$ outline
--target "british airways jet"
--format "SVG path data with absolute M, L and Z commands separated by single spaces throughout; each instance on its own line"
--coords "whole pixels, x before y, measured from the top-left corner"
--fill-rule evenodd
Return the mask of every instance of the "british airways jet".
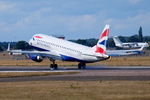
M 97 43 L 94 47 L 89 47 L 75 43 L 65 40 L 64 40 L 50 36 L 42 34 L 37 34 L 33 36 L 29 42 L 29 46 L 30 45 L 36 49 L 36 51 L 10 51 L 13 53 L 20 53 L 28 55 L 30 59 L 31 59 L 34 61 L 39 62 L 43 61 L 44 58 L 48 58 L 52 63 L 50 66 L 51 69 L 57 69 L 58 65 L 55 62 L 55 60 L 70 61 L 74 61 L 79 62 L 78 67 L 79 69 L 83 69 L 86 67 L 86 63 L 91 63 L 106 60 L 110 58 L 110 56 L 106 54 L 106 43 L 108 39 L 109 31 L 109 25 L 106 25 L 100 37 L 98 42 Z

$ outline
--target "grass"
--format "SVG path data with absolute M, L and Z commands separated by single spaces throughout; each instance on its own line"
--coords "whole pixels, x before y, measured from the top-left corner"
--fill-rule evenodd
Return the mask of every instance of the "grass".
M 79 100 L 77 99 L 84 100 L 150 100 L 150 81 L 100 81 L 84 82 L 64 81 L 34 81 L 32 82 L 4 82 L 0 83 L 0 99 L 3 100 Z
M 114 66 L 150 66 L 150 56 L 135 56 L 131 57 L 112 57 L 111 59 L 107 60 L 94 63 L 86 64 L 92 66 L 99 65 Z M 14 60 L 10 59 L 8 60 L 4 59 L 6 60 L 0 60 L 0 66 L 49 66 L 51 62 L 48 60 L 47 59 L 40 63 L 35 62 L 31 60 Z M 56 63 L 60 66 L 76 66 L 79 64 L 76 62 L 70 62 L 60 61 L 56 61 Z
M 104 64 L 108 66 L 150 66 L 150 56 L 133 56 L 131 57 L 114 57 L 108 60 L 102 62 L 102 64 Z
M 150 66 L 150 51 L 147 51 L 146 54 L 142 55 L 134 56 L 118 57 L 111 57 L 111 59 L 107 60 L 94 63 L 86 64 L 92 66 L 98 65 L 99 67 L 99 65 L 114 66 Z M 16 57 L 16 56 L 7 55 L 9 54 L 7 53 L 0 53 L 0 66 L 49 66 L 51 62 L 47 59 L 40 63 L 35 62 L 31 60 L 16 60 L 12 58 L 16 58 Z M 70 62 L 60 61 L 56 61 L 56 63 L 60 66 L 77 66 L 78 64 L 78 62 Z M 18 59 L 19 57 L 21 59 L 26 57 L 22 56 L 18 56 L 17 57 Z

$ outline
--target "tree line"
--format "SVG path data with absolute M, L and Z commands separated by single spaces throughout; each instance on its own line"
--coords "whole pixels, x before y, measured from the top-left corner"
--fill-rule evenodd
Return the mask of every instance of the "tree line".
M 29 42 L 23 41 L 20 41 L 16 42 L 0 42 L 0 51 L 6 51 L 8 47 L 8 44 L 10 44 L 10 49 L 12 50 L 19 49 L 23 50 L 27 50 L 34 49 L 27 43 Z
M 32 50 L 33 48 L 27 43 L 29 42 L 23 41 L 18 41 L 18 42 L 0 42 L 0 51 L 6 51 L 8 47 L 8 44 L 10 43 L 11 45 L 11 50 L 16 49 L 28 50 Z M 99 39 L 92 38 L 90 39 L 82 39 L 72 40 L 68 40 L 70 41 L 81 44 L 87 46 L 91 47 L 95 46 L 98 40 Z M 119 37 L 122 42 L 140 42 L 140 40 L 137 35 L 134 35 L 129 37 L 119 36 Z M 109 38 L 107 42 L 107 47 L 110 48 L 114 48 L 115 46 L 115 42 L 114 44 L 113 38 Z M 144 36 L 143 38 L 143 42 L 150 42 L 150 36 Z

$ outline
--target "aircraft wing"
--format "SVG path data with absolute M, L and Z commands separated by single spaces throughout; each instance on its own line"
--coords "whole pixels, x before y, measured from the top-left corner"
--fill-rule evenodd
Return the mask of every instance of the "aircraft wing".
M 43 57 L 55 58 L 53 57 L 55 56 L 59 57 L 60 56 L 58 52 L 54 51 L 29 51 L 15 50 L 11 50 L 10 52 L 11 54 L 16 53 L 28 55 L 39 55 Z

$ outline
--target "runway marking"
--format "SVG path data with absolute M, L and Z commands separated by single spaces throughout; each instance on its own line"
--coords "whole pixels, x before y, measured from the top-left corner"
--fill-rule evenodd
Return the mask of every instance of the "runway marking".
M 68 67 L 62 67 L 57 70 L 49 70 L 48 68 L 44 67 L 23 67 L 1 67 L 0 70 L 0 74 L 11 74 L 11 75 L 16 73 L 17 74 L 30 74 L 28 73 L 34 74 L 33 77 L 25 76 L 25 77 L 23 76 L 7 78 L 0 78 L 0 82 L 9 82 L 26 81 L 91 81 L 108 80 L 119 80 L 140 81 L 149 81 L 150 79 L 150 66 L 131 66 L 133 67 L 127 66 L 118 66 L 120 67 L 113 66 L 115 67 L 108 66 L 110 67 L 104 66 L 87 66 L 87 69 L 83 70 L 80 70 L 74 67 L 70 67 L 72 66 Z M 37 73 L 44 73 L 55 74 L 53 75 L 37 75 Z M 58 73 L 64 73 L 62 74 L 56 74 Z M 67 74 L 67 73 L 71 73 L 72 74 Z
M 69 70 L 71 71 L 66 70 L 66 71 L 0 71 L 0 73 L 14 73 L 18 72 L 16 73 L 24 72 L 28 73 L 29 72 L 29 73 L 34 72 L 32 73 L 37 72 L 53 72 L 51 73 L 60 72 L 79 72 L 81 71 L 73 70 Z

